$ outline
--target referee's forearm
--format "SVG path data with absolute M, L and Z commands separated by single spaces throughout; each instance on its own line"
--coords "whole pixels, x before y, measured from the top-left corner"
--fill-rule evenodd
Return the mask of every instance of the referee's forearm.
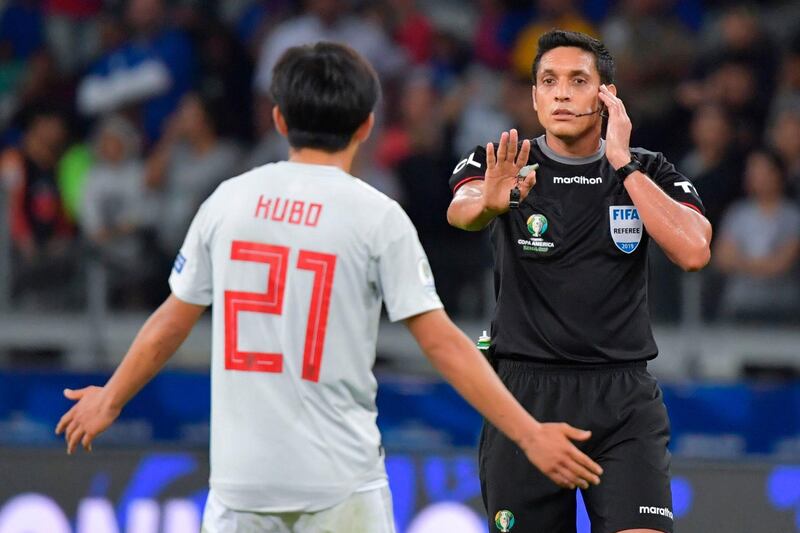
M 470 231 L 481 231 L 498 215 L 485 207 L 482 198 L 478 197 L 455 197 L 451 203 L 447 212 L 447 220 L 450 225 L 463 230 Z
M 703 215 L 669 197 L 659 186 L 646 175 L 640 172 L 634 172 L 625 181 L 625 187 L 638 211 L 646 230 L 672 261 L 684 270 L 693 271 L 702 269 L 710 260 L 711 225 Z

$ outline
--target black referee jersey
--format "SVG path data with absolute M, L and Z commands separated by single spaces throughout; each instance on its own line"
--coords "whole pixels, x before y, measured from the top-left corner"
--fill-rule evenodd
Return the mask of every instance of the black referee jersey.
M 495 218 L 489 225 L 495 261 L 494 278 L 496 309 L 491 328 L 494 357 L 557 363 L 582 363 L 626 362 L 653 359 L 658 353 L 652 333 L 647 302 L 647 247 L 650 240 L 636 208 L 606 157 L 604 139 L 595 155 L 583 158 L 568 158 L 554 154 L 542 136 L 532 141 L 529 164 L 539 163 L 535 187 L 519 207 Z M 638 148 L 632 148 L 649 176 L 673 199 L 702 213 L 704 208 L 695 188 L 663 155 Z M 486 148 L 478 146 L 457 165 L 449 182 L 453 193 L 467 182 L 485 177 Z

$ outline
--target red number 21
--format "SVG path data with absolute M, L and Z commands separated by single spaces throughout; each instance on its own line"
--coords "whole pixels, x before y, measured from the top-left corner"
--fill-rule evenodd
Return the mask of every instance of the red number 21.
M 225 291 L 225 368 L 229 370 L 272 372 L 278 373 L 283 370 L 283 353 L 247 352 L 240 351 L 237 346 L 238 328 L 238 315 L 240 311 L 282 315 L 289 251 L 288 247 L 241 241 L 233 241 L 231 251 L 231 259 L 269 264 L 269 272 L 266 292 L 260 293 L 237 291 Z M 302 379 L 318 382 L 324 345 L 330 300 L 336 262 L 336 255 L 300 250 L 297 265 L 297 269 L 312 271 L 314 276 L 303 357 Z

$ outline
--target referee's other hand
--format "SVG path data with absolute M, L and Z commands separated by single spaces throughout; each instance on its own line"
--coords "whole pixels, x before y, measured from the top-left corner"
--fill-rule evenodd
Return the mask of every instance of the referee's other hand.
M 591 432 L 575 428 L 565 423 L 541 423 L 520 445 L 529 460 L 558 486 L 570 489 L 580 488 L 587 489 L 591 483 L 598 486 L 603 470 L 600 466 L 577 448 L 571 441 L 587 441 L 591 436 Z

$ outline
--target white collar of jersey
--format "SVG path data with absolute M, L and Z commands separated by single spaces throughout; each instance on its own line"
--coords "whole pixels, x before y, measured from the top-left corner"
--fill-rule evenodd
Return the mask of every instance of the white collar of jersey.
M 556 154 L 546 143 L 545 135 L 542 135 L 534 139 L 538 146 L 545 156 L 559 163 L 570 165 L 584 165 L 596 162 L 605 157 L 606 143 L 605 139 L 600 138 L 600 147 L 594 154 L 584 157 L 567 157 Z

